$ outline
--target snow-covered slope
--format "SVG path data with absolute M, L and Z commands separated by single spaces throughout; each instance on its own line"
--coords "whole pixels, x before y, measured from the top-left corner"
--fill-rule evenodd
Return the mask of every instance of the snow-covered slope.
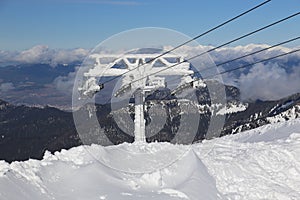
M 295 200 L 300 198 L 300 119 L 297 119 L 275 124 L 271 124 L 255 129 L 234 135 L 230 135 L 203 143 L 194 147 L 195 151 L 207 167 L 210 174 L 215 178 L 218 190 L 224 195 L 224 199 L 276 199 L 280 200 L 285 199 Z
M 300 199 L 300 119 L 290 121 L 264 126 L 253 130 L 208 141 L 190 146 L 176 145 L 165 143 L 153 143 L 145 145 L 139 144 L 122 144 L 117 146 L 103 147 L 97 145 L 76 147 L 67 151 L 58 152 L 53 155 L 46 153 L 42 161 L 32 160 L 24 162 L 15 162 L 11 164 L 0 162 L 0 200 L 46 200 L 50 199 L 61 200 L 85 200 L 156 199 L 173 200 L 177 199 L 204 200 L 228 199 Z

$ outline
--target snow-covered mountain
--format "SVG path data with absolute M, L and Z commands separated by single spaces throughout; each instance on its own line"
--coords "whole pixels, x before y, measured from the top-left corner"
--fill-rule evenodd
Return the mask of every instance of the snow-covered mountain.
M 234 134 L 243 131 L 248 130 L 267 124 L 281 122 L 286 121 L 291 119 L 295 119 L 300 117 L 300 94 L 297 94 L 290 96 L 277 101 L 261 101 L 251 102 L 246 104 L 242 104 L 247 108 L 243 110 L 238 110 L 237 103 L 236 102 L 232 103 L 231 101 L 227 107 L 232 110 L 230 107 L 235 108 L 235 112 L 229 113 L 228 112 L 227 117 L 226 124 L 224 128 L 224 134 Z M 241 107 L 241 103 L 239 103 L 240 106 Z
M 182 200 L 187 199 L 193 200 L 238 199 L 300 199 L 300 119 L 284 122 L 268 125 L 241 133 L 211 140 L 189 146 L 183 145 L 174 145 L 167 143 L 133 144 L 124 143 L 116 146 L 104 147 L 97 145 L 75 147 L 69 150 L 63 150 L 52 155 L 47 151 L 42 161 L 32 160 L 12 163 L 0 162 L 0 199 L 7 200 L 48 200 L 52 199 L 59 200 L 80 200 L 84 199 L 95 200 L 146 199 Z
M 163 94 L 161 98 L 157 93 L 155 100 L 145 98 L 147 107 L 146 111 L 146 133 L 147 141 L 151 142 L 158 141 L 171 141 L 177 133 L 178 127 L 183 126 L 189 128 L 183 125 L 190 123 L 187 121 L 181 120 L 183 115 L 199 117 L 199 125 L 197 134 L 195 136 L 194 143 L 205 138 L 209 125 L 210 120 L 212 116 L 225 116 L 225 122 L 220 134 L 223 135 L 234 134 L 268 124 L 293 119 L 300 117 L 300 93 L 275 101 L 259 101 L 245 102 L 240 99 L 239 91 L 236 87 L 230 86 L 226 86 L 227 101 L 227 105 L 216 104 L 212 104 L 210 98 L 207 88 L 197 88 L 198 102 L 186 102 L 178 101 L 175 99 L 170 99 Z M 116 136 L 113 140 L 116 144 L 124 142 L 130 142 L 133 140 L 127 134 L 123 132 L 115 122 L 113 118 L 115 116 L 125 116 L 129 111 L 131 115 L 134 116 L 133 104 L 128 107 L 112 112 L 118 112 L 113 114 L 104 106 L 98 106 L 97 109 L 100 117 L 102 116 L 99 122 L 105 129 L 109 133 L 113 133 L 117 132 Z M 163 112 L 167 113 L 167 119 L 163 129 L 162 129 L 156 134 L 152 134 L 151 129 L 147 130 L 147 120 L 151 121 L 151 118 L 160 119 Z M 150 118 L 147 113 L 152 107 L 152 111 Z M 175 142 L 186 144 L 184 140 Z M 163 99 L 161 101 L 157 101 L 157 99 Z M 185 106 L 179 106 L 179 104 L 184 105 Z M 151 134 L 151 138 L 147 136 Z M 183 131 L 189 132 L 184 129 Z

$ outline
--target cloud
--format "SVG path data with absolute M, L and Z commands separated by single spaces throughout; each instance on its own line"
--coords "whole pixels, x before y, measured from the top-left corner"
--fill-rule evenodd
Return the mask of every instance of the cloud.
M 264 44 L 250 44 L 243 46 L 227 47 L 223 47 L 210 52 L 208 54 L 211 58 L 216 64 L 240 57 L 262 49 L 270 47 L 270 45 Z M 246 57 L 240 60 L 247 62 L 253 62 L 259 60 L 265 59 L 269 57 L 271 57 L 294 50 L 298 49 L 300 48 L 289 48 L 281 46 L 278 46 L 262 52 Z M 196 55 L 210 50 L 211 49 L 216 48 L 213 46 L 209 46 L 200 45 L 196 46 L 184 46 L 177 50 L 180 54 L 181 53 L 189 55 L 194 55 L 197 51 Z M 300 52 L 296 53 L 292 55 L 298 55 L 296 56 L 300 57 Z M 164 47 L 167 49 L 171 49 L 171 47 Z
M 15 89 L 15 88 L 13 83 L 3 83 L 1 84 L 0 85 L 0 91 L 3 92 L 7 92 L 11 90 Z
M 67 50 L 63 50 L 55 51 L 55 52 L 52 57 L 51 61 L 52 65 L 62 64 L 66 64 L 71 63 L 77 61 L 83 61 L 86 56 L 87 56 L 89 52 L 90 51 L 82 48 L 76 48 L 78 49 Z
M 63 93 L 68 95 L 72 94 L 73 90 L 73 88 L 77 72 L 79 68 L 80 67 L 77 67 L 74 72 L 71 72 L 67 75 L 69 76 L 60 76 L 55 79 L 54 82 L 53 82 L 57 90 L 61 91 Z
M 223 74 L 223 80 L 225 84 L 237 86 L 241 91 L 241 97 L 245 100 L 255 100 L 259 99 L 264 100 L 276 100 L 290 95 L 296 93 L 300 93 L 300 52 L 278 58 L 263 64 L 261 63 L 228 73 Z M 245 46 L 228 47 L 224 47 L 210 53 L 211 59 L 217 64 L 225 62 L 248 54 L 271 46 L 264 44 L 250 44 Z M 254 55 L 249 56 L 233 62 L 218 67 L 220 72 L 236 68 L 285 53 L 298 49 L 296 48 L 289 48 L 280 46 L 275 48 L 270 49 Z M 212 46 L 204 46 L 200 45 L 196 47 L 183 47 L 182 52 L 188 55 L 193 51 L 201 53 L 213 48 Z M 210 68 L 214 66 L 206 66 Z M 200 71 L 202 75 L 204 74 Z
M 58 64 L 67 64 L 75 62 L 81 62 L 88 54 L 89 50 L 87 49 L 80 48 L 74 49 L 51 49 L 47 46 L 43 45 L 38 45 L 26 50 L 19 52 L 13 51 L 15 52 L 7 51 L 0 51 L 0 64 L 4 65 L 15 64 L 24 64 L 22 63 L 37 64 L 41 63 L 45 64 L 49 64 L 54 67 Z
M 21 63 L 50 63 L 52 58 L 52 56 L 54 53 L 54 51 L 49 49 L 48 46 L 40 45 L 36 46 L 35 46 L 32 48 L 21 52 L 16 56 L 15 60 Z
M 15 51 L 11 52 L 13 51 L 6 51 L 0 50 L 0 64 L 10 64 L 12 62 L 16 62 L 16 57 L 18 56 L 19 52 Z
M 279 58 L 268 63 L 260 64 L 241 70 L 239 70 L 223 75 L 224 83 L 237 86 L 242 90 L 242 98 L 256 100 L 256 99 L 269 100 L 277 99 L 298 92 L 300 87 L 300 52 Z M 90 50 L 81 48 L 73 49 L 51 49 L 47 46 L 43 45 L 38 45 L 24 51 L 19 52 L 15 51 L 0 51 L 0 63 L 2 66 L 6 63 L 47 63 L 53 66 L 60 64 L 69 64 L 75 62 L 81 62 L 88 54 Z M 245 46 L 228 47 L 224 47 L 210 53 L 210 57 L 215 63 L 219 63 L 233 59 L 270 46 L 263 44 L 250 44 Z M 237 62 L 230 63 L 225 66 L 219 66 L 220 70 L 225 70 L 230 69 L 274 56 L 291 51 L 296 48 L 277 47 L 242 59 Z M 68 76 L 62 77 L 57 77 L 54 82 L 56 88 L 69 94 L 71 93 L 76 73 L 72 71 Z M 202 53 L 214 47 L 200 45 L 195 47 L 185 46 L 179 49 L 176 53 L 181 53 L 187 56 L 187 58 L 196 53 Z M 4 89 L 9 89 L 11 85 L 3 85 Z M 166 49 L 170 49 L 172 47 L 165 47 Z M 198 60 L 202 63 L 201 59 Z
M 258 99 L 263 100 L 276 100 L 287 96 L 296 93 L 300 93 L 300 66 L 293 66 L 291 72 L 289 73 L 282 67 L 275 63 L 276 64 L 258 64 L 254 66 L 254 67 L 250 69 L 249 73 L 241 75 L 238 80 L 238 84 L 241 91 L 242 99 L 249 100 L 254 100 Z

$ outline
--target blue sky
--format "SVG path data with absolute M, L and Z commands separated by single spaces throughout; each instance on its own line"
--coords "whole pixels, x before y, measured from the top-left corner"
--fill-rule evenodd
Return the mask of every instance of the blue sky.
M 30 48 L 36 45 L 47 45 L 51 48 L 92 48 L 103 40 L 112 35 L 129 29 L 145 27 L 161 27 L 173 29 L 179 31 L 192 37 L 264 1 L 262 0 L 188 0 L 184 1 L 172 0 L 57 0 L 0 0 L 0 50 L 21 50 Z M 255 11 L 224 27 L 198 40 L 198 42 L 205 45 L 209 44 L 218 45 L 229 40 L 299 11 L 300 11 L 300 4 L 299 0 L 272 0 L 271 2 Z M 233 45 L 242 45 L 250 43 L 261 43 L 274 44 L 300 35 L 300 16 L 297 17 L 270 29 L 236 43 Z M 289 46 L 299 46 L 300 42 L 295 42 Z

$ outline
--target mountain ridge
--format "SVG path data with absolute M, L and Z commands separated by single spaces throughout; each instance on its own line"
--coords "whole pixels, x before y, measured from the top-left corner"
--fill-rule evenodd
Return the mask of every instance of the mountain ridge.
M 81 145 L 82 143 L 74 125 L 72 113 L 60 110 L 56 108 L 47 106 L 41 107 L 16 106 L 0 100 L 0 160 L 5 160 L 11 162 L 17 160 L 25 160 L 32 158 L 41 159 L 46 149 L 53 152 L 63 149 L 68 149 L 72 147 Z M 226 115 L 226 121 L 221 136 L 238 133 L 242 131 L 249 130 L 264 125 L 288 120 L 300 117 L 300 93 L 292 95 L 283 99 L 276 101 L 260 101 L 243 103 L 239 100 L 236 89 L 233 86 L 230 90 L 235 96 L 229 100 L 228 104 L 226 109 L 219 113 Z M 119 144 L 125 142 L 133 142 L 133 137 L 124 133 L 115 122 L 111 113 L 110 105 L 96 105 L 99 123 L 106 132 L 106 136 L 115 144 Z M 173 115 L 172 120 L 167 120 L 163 130 L 154 136 L 147 138 L 148 142 L 161 141 L 171 141 L 180 125 L 180 117 L 175 117 L 181 115 L 175 104 L 168 105 L 168 101 L 163 104 L 170 107 L 170 111 L 168 115 Z M 199 142 L 205 138 L 205 130 L 207 127 L 207 121 L 214 107 L 211 105 L 204 105 L 204 110 L 198 110 L 195 114 L 199 113 L 202 117 L 199 126 L 198 131 L 193 142 Z M 176 141 L 180 143 L 186 143 L 183 141 Z M 121 113 L 128 112 L 120 110 Z M 98 141 L 90 141 L 96 143 Z

